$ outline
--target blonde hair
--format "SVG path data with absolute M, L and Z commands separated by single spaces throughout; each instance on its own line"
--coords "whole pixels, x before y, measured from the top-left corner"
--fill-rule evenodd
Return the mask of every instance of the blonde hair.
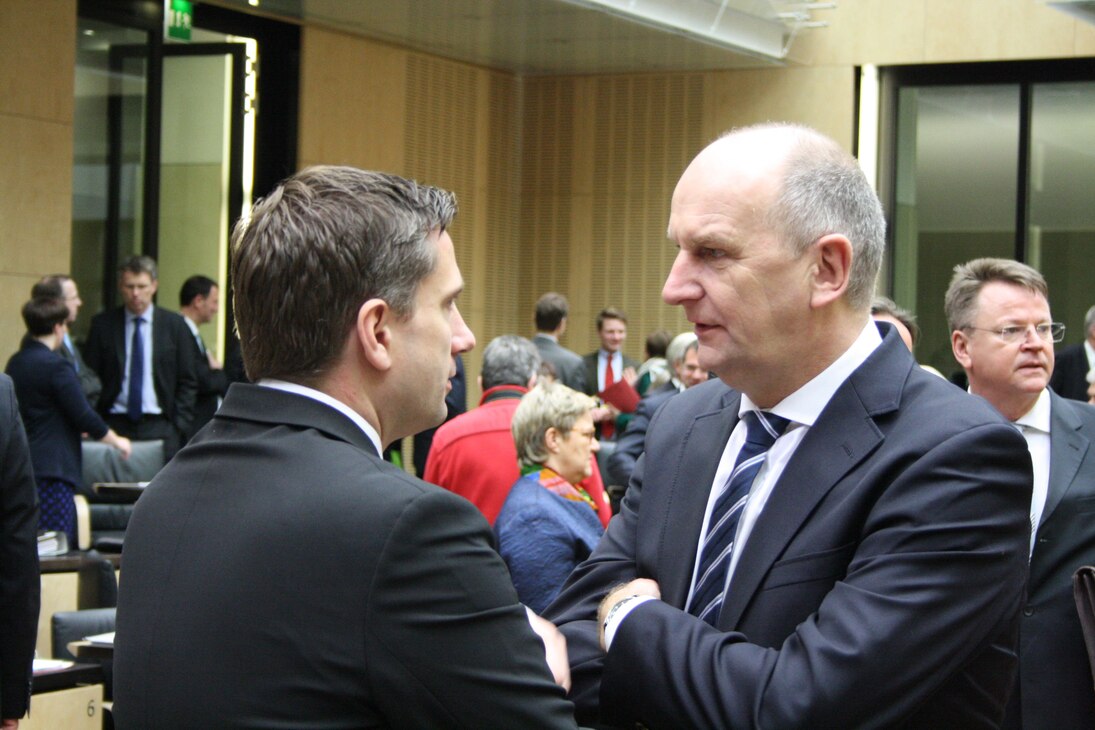
M 594 399 L 559 383 L 542 382 L 523 396 L 514 414 L 511 427 L 519 462 L 524 467 L 541 465 L 550 457 L 545 445 L 545 437 L 549 428 L 554 428 L 562 434 L 568 433 L 579 418 L 596 406 Z

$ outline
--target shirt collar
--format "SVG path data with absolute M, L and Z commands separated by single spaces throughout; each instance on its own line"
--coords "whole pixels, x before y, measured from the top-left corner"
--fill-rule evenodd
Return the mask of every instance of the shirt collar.
M 1038 398 L 1029 411 L 1018 418 L 1014 422 L 1017 426 L 1021 426 L 1049 434 L 1050 430 L 1051 404 L 1048 389 L 1043 389 Z
M 876 324 L 870 318 L 857 338 L 845 352 L 824 370 L 797 390 L 789 395 L 769 410 L 773 413 L 798 424 L 812 426 L 837 390 L 856 369 L 860 367 L 883 341 Z M 738 416 L 750 410 L 761 410 L 743 393 Z
M 125 320 L 127 324 L 131 323 L 134 319 L 141 318 L 146 323 L 150 323 L 152 320 L 152 314 L 154 309 L 154 305 L 150 305 L 141 315 L 136 315 L 126 308 L 122 307 L 125 314 Z
M 199 330 L 198 325 L 187 316 L 183 315 L 184 322 L 185 322 L 193 335 L 198 336 L 199 334 Z
M 1095 370 L 1095 347 L 1092 346 L 1091 342 L 1085 339 L 1083 343 L 1088 365 L 1089 365 L 1089 370 Z
M 373 444 L 376 449 L 378 455 L 382 455 L 384 451 L 382 447 L 378 431 L 358 413 L 342 402 L 321 391 L 299 384 L 271 378 L 265 378 L 258 381 L 258 385 L 299 395 L 313 399 L 331 407 L 350 418 L 365 434 Z

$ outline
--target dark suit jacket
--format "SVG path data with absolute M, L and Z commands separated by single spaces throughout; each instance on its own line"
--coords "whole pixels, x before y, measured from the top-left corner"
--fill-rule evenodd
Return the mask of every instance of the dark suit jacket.
M 40 594 L 39 568 L 36 537 L 38 514 L 38 500 L 28 447 L 11 379 L 0 373 L 0 628 L 0 718 L 21 718 L 27 711 L 31 688 L 31 669 L 37 635 Z
M 1086 378 L 1089 368 L 1083 342 L 1063 349 L 1056 355 L 1054 369 L 1049 384 L 1052 389 L 1059 395 L 1065 398 L 1087 402 L 1088 398 L 1087 391 L 1089 385 Z
M 180 315 L 157 306 L 153 313 L 152 373 L 156 394 L 165 417 L 173 424 L 181 436 L 185 437 L 194 419 L 194 409 L 197 387 L 196 364 L 194 354 L 196 350 L 191 333 Z M 86 362 L 99 374 L 103 389 L 96 407 L 100 415 L 107 416 L 119 394 L 124 375 L 125 355 L 125 328 L 124 307 L 117 308 L 93 316 L 84 354 Z
M 108 430 L 107 425 L 86 400 L 75 371 L 61 356 L 36 340 L 24 340 L 24 346 L 7 362 L 6 371 L 13 379 L 29 443 L 35 477 L 63 480 L 78 489 L 83 483 L 81 449 L 81 434 L 87 432 L 95 441 L 103 438 Z
M 640 401 L 625 430 L 617 439 L 616 446 L 608 460 L 608 471 L 612 484 L 627 485 L 640 455 L 642 454 L 647 430 L 650 421 L 657 409 L 669 399 L 680 392 L 675 384 L 671 381 L 653 391 Z
M 544 361 L 551 363 L 555 370 L 557 380 L 571 388 L 580 392 L 585 392 L 586 387 L 585 368 L 581 357 L 572 351 L 562 346 L 555 340 L 548 336 L 537 334 L 532 340 Z
M 597 361 L 600 350 L 582 356 L 582 360 L 584 371 L 584 377 L 586 388 L 584 392 L 590 395 L 597 395 L 598 391 L 598 365 Z M 639 362 L 621 353 L 624 369 L 630 367 L 637 370 L 640 366 Z M 616 373 L 616 377 L 618 380 L 622 374 Z
M 1090 444 L 1095 437 L 1095 406 L 1070 401 L 1051 393 L 1050 468 L 1048 495 L 1037 532 L 1030 568 L 1027 603 L 1021 619 L 1018 681 L 1009 706 L 1004 728 L 1059 730 L 1095 728 L 1095 697 L 1087 654 L 1072 591 L 1071 576 L 1079 566 L 1095 564 L 1095 448 Z
M 218 400 L 226 394 L 229 384 L 228 377 L 224 369 L 215 370 L 210 367 L 207 356 L 202 350 L 194 336 L 187 326 L 192 350 L 191 354 L 195 364 L 196 390 L 193 421 L 188 433 L 184 435 L 187 440 L 211 420 L 218 407 Z
M 1014 676 L 1018 618 L 1026 576 L 1032 472 L 1024 438 L 985 403 L 917 367 L 891 327 L 881 346 L 841 385 L 795 451 L 745 544 L 716 628 L 684 612 L 709 491 L 720 456 L 738 417 L 739 395 L 718 381 L 701 384 L 668 401 L 651 422 L 647 442 L 621 508 L 592 557 L 577 568 L 547 614 L 567 635 L 575 688 L 570 695 L 586 713 L 599 703 L 607 721 L 622 724 L 639 721 L 652 728 L 855 728 L 859 727 L 986 728 L 998 726 Z M 621 624 L 607 658 L 596 645 L 596 605 L 611 587 L 639 576 L 658 580 L 663 600 L 640 604 Z
M 88 402 L 94 405 L 98 400 L 102 387 L 99 377 L 83 360 L 79 347 L 73 342 L 73 348 L 69 349 L 68 345 L 63 345 L 57 350 L 57 354 L 72 365 L 76 371 L 81 387 Z
M 574 727 L 571 705 L 553 683 L 545 663 L 542 644 L 531 631 L 501 559 L 492 549 L 490 527 L 470 502 L 383 462 L 364 433 L 341 413 L 310 398 L 252 385 L 234 384 L 214 419 L 157 475 L 136 505 L 125 539 L 126 574 L 119 595 L 114 673 L 114 710 L 117 728 L 282 727 L 459 727 L 478 728 Z

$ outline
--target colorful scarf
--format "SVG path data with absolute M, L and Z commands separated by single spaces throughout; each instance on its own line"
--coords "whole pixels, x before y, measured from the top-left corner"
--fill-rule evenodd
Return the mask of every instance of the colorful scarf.
M 597 513 L 597 508 L 593 500 L 584 488 L 574 485 L 548 467 L 536 465 L 528 467 L 522 467 L 521 476 L 530 476 L 534 479 L 543 487 L 549 491 L 567 500 L 585 503 Z

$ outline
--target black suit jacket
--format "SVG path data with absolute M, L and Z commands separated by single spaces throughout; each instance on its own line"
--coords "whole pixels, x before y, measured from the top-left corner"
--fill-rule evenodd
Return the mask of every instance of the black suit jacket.
M 627 485 L 639 457 L 642 453 L 649 422 L 658 408 L 670 398 L 680 392 L 672 380 L 650 393 L 640 401 L 625 430 L 617 439 L 616 446 L 608 460 L 608 471 L 612 484 Z
M 470 501 L 417 479 L 381 459 L 364 433 L 342 413 L 309 398 L 254 385 L 234 384 L 214 419 L 155 478 L 137 503 L 125 537 L 125 575 L 119 594 L 114 672 L 114 710 L 117 728 L 280 727 L 458 727 L 479 728 L 574 727 L 571 706 L 550 679 L 539 639 L 532 633 L 501 558 L 492 550 L 490 527 Z
M 0 373 L 0 628 L 0 719 L 21 718 L 27 711 L 31 689 L 32 663 L 37 635 L 40 594 L 39 565 L 37 551 L 38 500 L 27 442 L 10 378 Z
M 650 423 L 646 445 L 618 514 L 591 558 L 577 568 L 548 614 L 567 636 L 580 719 L 599 704 L 606 721 L 622 724 L 639 721 L 650 727 L 789 728 L 913 727 L 918 728 L 986 728 L 998 726 L 1014 676 L 1018 618 L 1026 576 L 1032 472 L 1024 439 L 988 405 L 917 367 L 891 327 L 882 344 L 837 390 L 790 459 L 744 547 L 716 628 L 684 612 L 706 505 L 719 458 L 738 418 L 739 395 L 718 381 L 701 384 L 668 401 Z M 641 604 L 623 621 L 606 658 L 597 645 L 596 606 L 611 587 L 637 577 L 649 577 L 659 582 L 663 600 Z
M 1095 564 L 1095 447 L 1095 407 L 1065 399 L 1051 392 L 1050 466 L 1048 494 L 1037 532 L 1031 561 L 1027 601 L 1020 625 L 1019 674 L 1004 727 L 1031 730 L 1095 729 L 1095 697 L 1087 654 L 1072 591 L 1071 576 L 1079 566 Z
M 76 372 L 83 392 L 88 402 L 94 405 L 98 400 L 102 388 L 100 380 L 97 375 L 84 361 L 79 348 L 73 341 L 71 350 L 65 343 L 57 349 L 57 354 L 72 365 Z
M 226 394 L 229 383 L 225 369 L 215 370 L 210 367 L 207 355 L 199 344 L 187 325 L 192 351 L 191 355 L 195 364 L 196 390 L 193 421 L 185 438 L 188 439 L 210 421 L 218 408 L 218 401 Z
M 599 350 L 582 356 L 582 361 L 585 373 L 585 392 L 590 395 L 598 395 L 598 360 Z M 640 366 L 640 363 L 621 352 L 623 365 L 625 369 L 629 367 L 637 370 Z M 617 379 L 621 378 L 621 373 L 615 373 Z
M 1052 389 L 1063 398 L 1088 402 L 1087 390 L 1089 385 L 1086 378 L 1089 371 L 1085 346 L 1081 343 L 1063 349 L 1056 355 L 1054 368 L 1049 384 Z
M 152 376 L 158 400 L 164 415 L 184 438 L 188 432 L 194 419 L 194 407 L 197 389 L 196 361 L 194 355 L 196 348 L 190 331 L 180 315 L 157 306 L 153 308 Z M 86 362 L 98 373 L 102 382 L 102 392 L 95 408 L 106 418 L 119 394 L 124 374 L 126 344 L 124 307 L 119 307 L 93 316 L 84 354 Z
M 95 440 L 103 439 L 109 428 L 87 402 L 73 367 L 57 353 L 38 341 L 31 339 L 7 362 L 6 371 L 14 381 L 30 449 L 34 471 L 37 478 L 60 479 L 78 489 L 83 485 L 81 449 L 81 434 L 86 432 Z

